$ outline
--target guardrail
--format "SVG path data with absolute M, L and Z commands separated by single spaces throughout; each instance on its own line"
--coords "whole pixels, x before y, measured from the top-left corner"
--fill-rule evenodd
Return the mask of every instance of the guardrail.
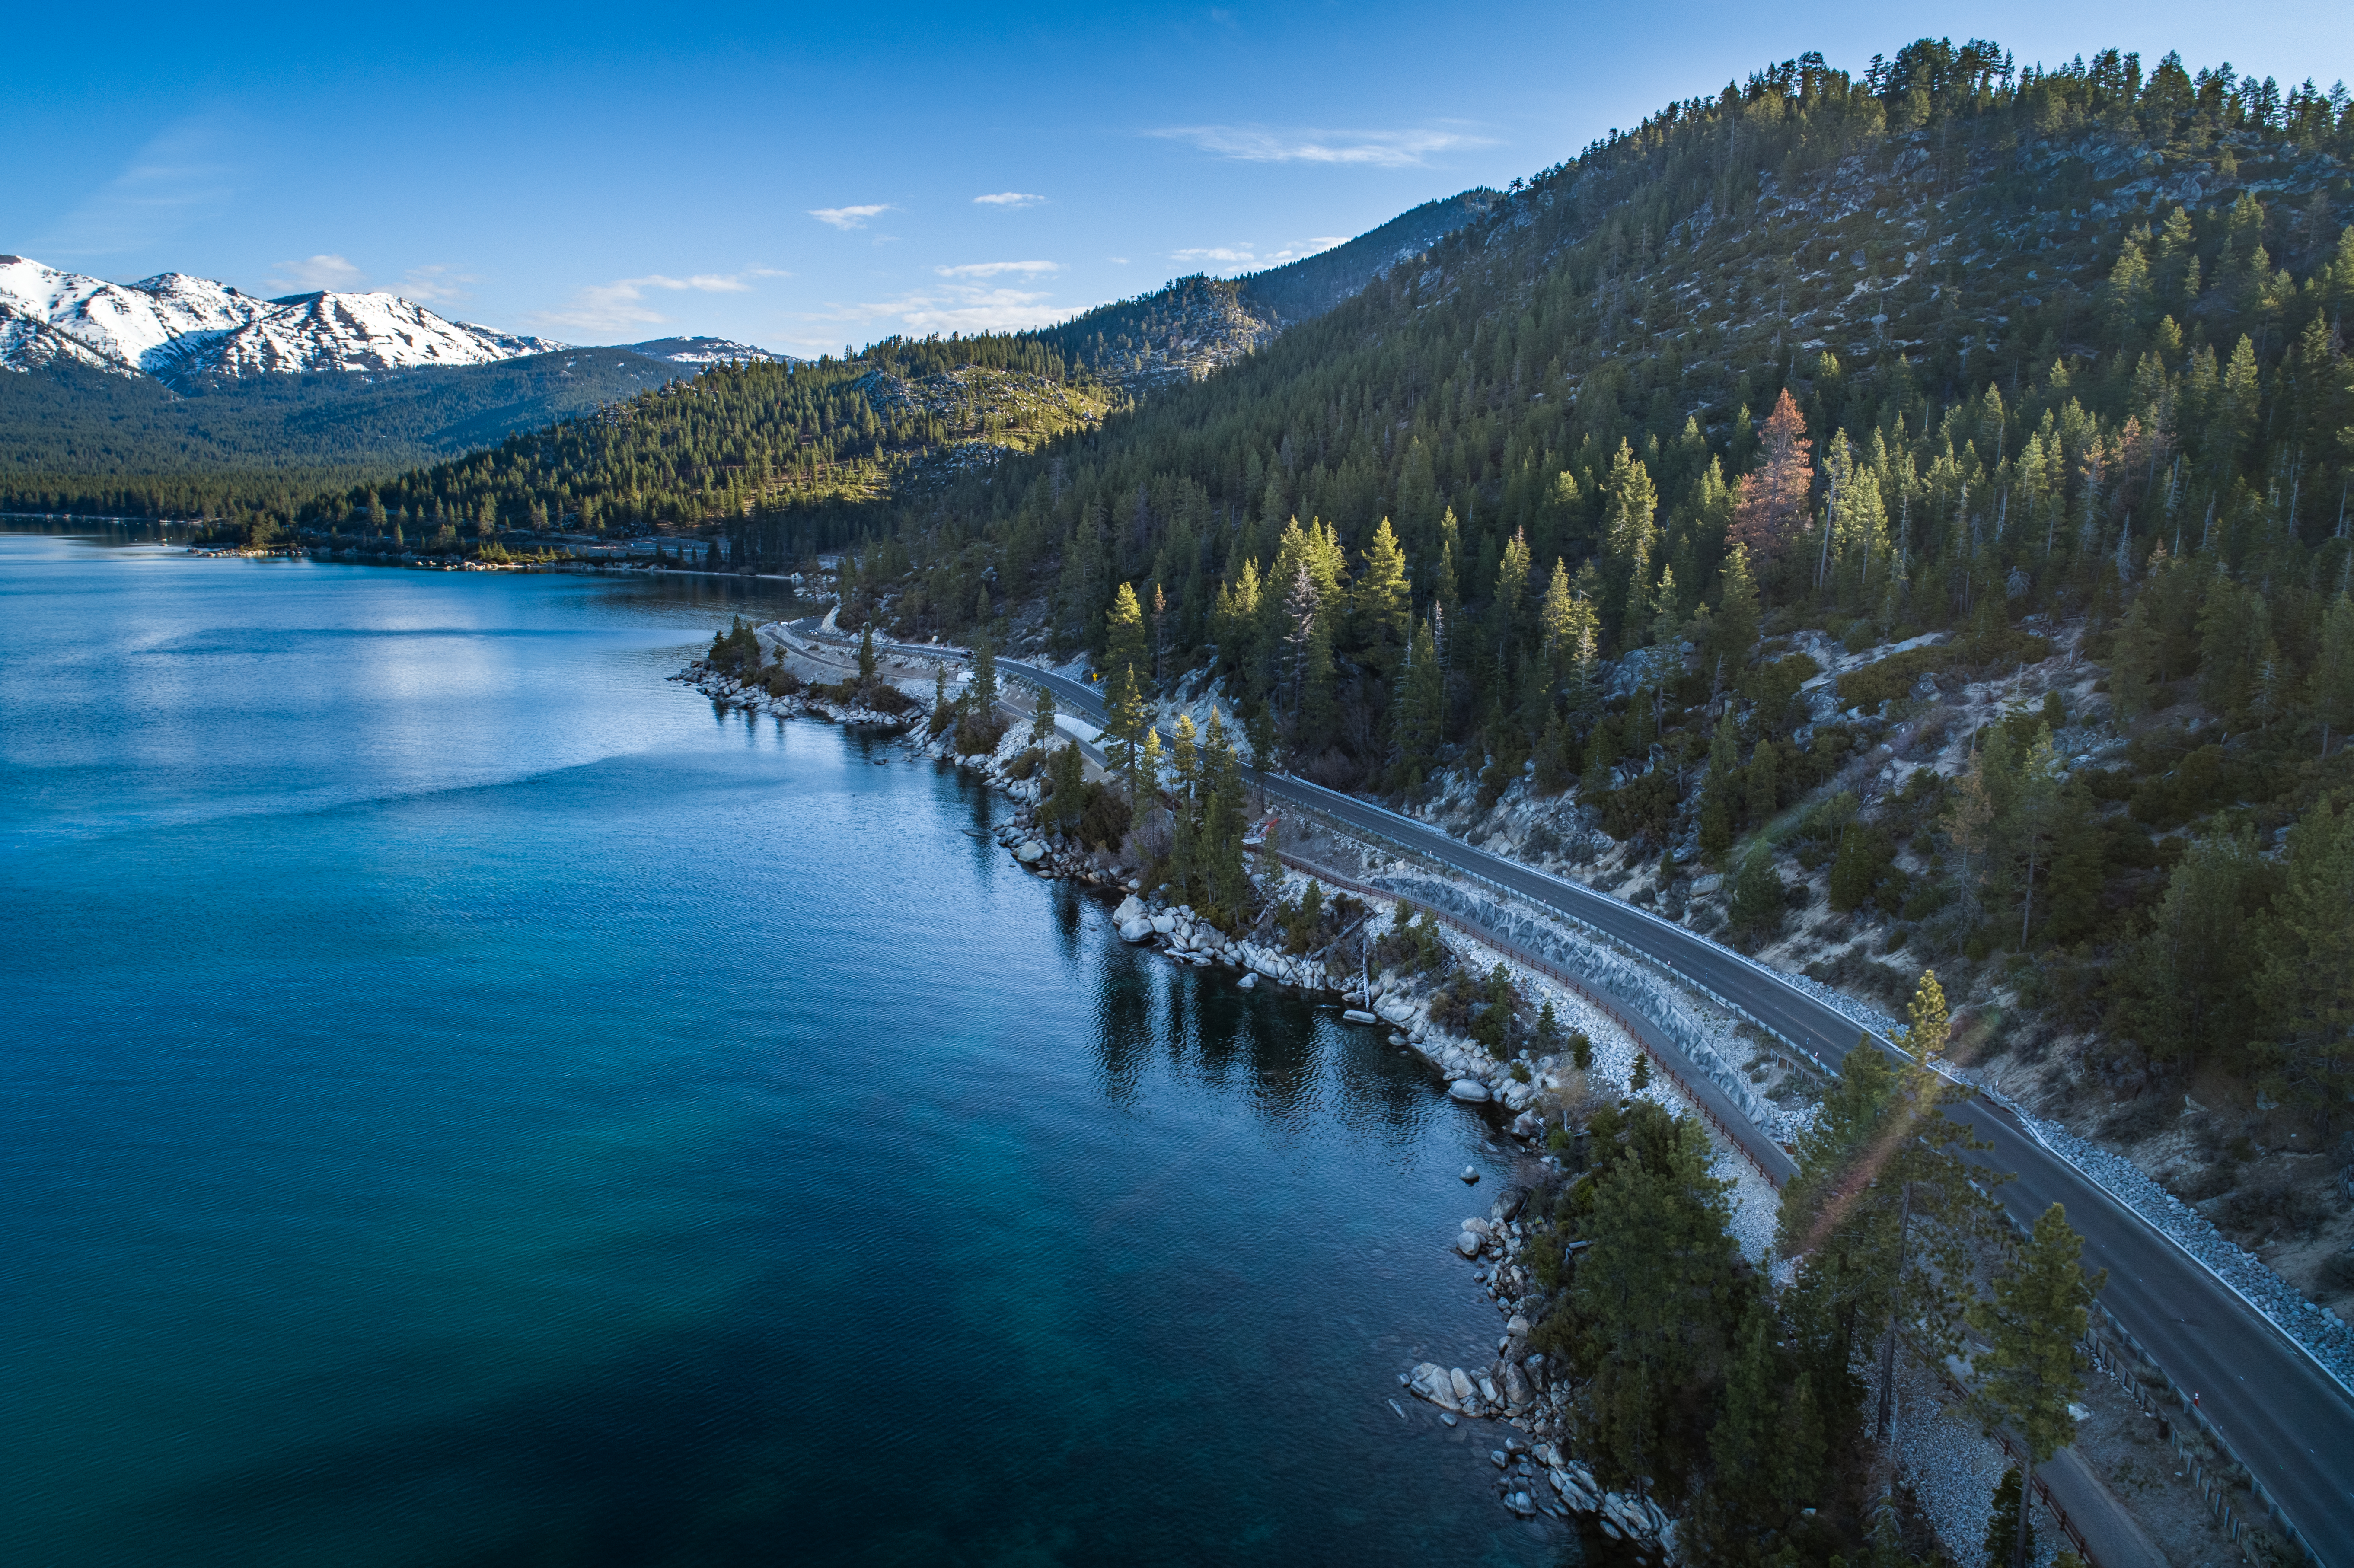
M 1548 960 L 1505 936 L 1397 890 L 1374 887 L 1278 849 L 1278 858 L 1296 870 L 1362 895 L 1391 899 L 1409 906 L 1562 984 L 1617 1023 L 1679 1089 L 1711 1126 L 1770 1183 L 1778 1188 L 1781 1181 L 1736 1133 L 1713 1113 L 1667 1057 L 1644 1034 L 1643 1031 L 1608 999 Z

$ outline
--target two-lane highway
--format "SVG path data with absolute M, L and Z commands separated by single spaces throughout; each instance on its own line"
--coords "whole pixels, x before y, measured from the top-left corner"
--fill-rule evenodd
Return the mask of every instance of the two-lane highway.
M 1970 1102 L 1978 1135 L 1993 1145 L 1987 1162 L 2017 1177 L 1996 1190 L 2011 1215 L 2029 1225 L 2051 1202 L 2060 1202 L 2084 1240 L 2087 1265 L 2109 1271 L 2103 1303 L 2179 1386 L 2197 1392 L 2200 1407 L 2323 1563 L 2354 1568 L 2354 1395 L 2216 1277 L 2077 1169 L 2041 1144 L 2009 1114 L 1982 1097 Z M 1894 1050 L 1775 971 L 1607 895 L 1484 852 L 1410 818 L 1286 775 L 1268 773 L 1267 792 L 1472 875 L 1597 929 L 1735 1004 L 1767 1028 L 1833 1067 L 1863 1038 L 1879 1049 Z M 1094 723 L 1106 716 L 1100 696 L 1084 682 L 1002 658 L 998 669 L 1046 689 Z

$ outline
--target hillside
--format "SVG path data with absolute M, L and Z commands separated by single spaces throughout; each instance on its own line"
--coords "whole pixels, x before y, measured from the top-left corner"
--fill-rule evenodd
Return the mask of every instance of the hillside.
M 1476 187 L 1449 197 L 1426 202 L 1349 241 L 1301 260 L 1238 279 L 1248 303 L 1285 326 L 1310 320 L 1342 303 L 1402 261 L 1420 255 L 1439 240 L 1491 212 L 1500 198 L 1499 192 Z
M 1808 56 L 1684 103 L 1521 184 L 1488 216 L 1211 378 L 1175 383 L 1086 442 L 1057 445 L 890 514 L 891 537 L 849 579 L 844 625 L 873 614 L 908 635 L 949 630 L 985 575 L 1023 611 L 1001 633 L 1097 658 L 1148 641 L 1164 687 L 1217 687 L 1264 725 L 1295 772 L 1403 802 L 1462 833 L 1585 876 L 1886 1007 L 1932 966 L 1966 1006 L 1954 1048 L 2037 1104 L 2114 1141 L 2323 1300 L 2354 1304 L 2342 1102 L 2354 1085 L 2354 769 L 2343 740 L 2354 719 L 2354 386 L 2339 326 L 2354 291 L 2354 114 L 2345 96 L 2116 54 L 2024 72 L 1992 45 L 1923 42 L 1855 77 Z M 1129 595 L 1166 609 L 1130 631 L 1113 625 Z
M 204 380 L 178 392 L 157 380 L 68 362 L 0 376 L 0 505 L 10 509 L 157 515 L 199 514 L 241 501 L 308 497 L 323 488 L 462 452 L 695 374 L 695 366 L 611 349 L 566 351 L 460 368 L 424 368 L 365 376 L 336 372 Z
M 1067 359 L 1138 394 L 1174 382 L 1200 379 L 1266 344 L 1285 328 L 1327 312 L 1405 260 L 1420 255 L 1437 240 L 1485 214 L 1498 199 L 1496 192 L 1477 189 L 1420 206 L 1353 239 L 1302 260 L 1229 281 L 1193 275 L 1136 298 L 1108 304 L 1033 334 Z
M 450 525 L 448 539 L 514 530 L 628 534 L 704 531 L 728 535 L 734 558 L 748 569 L 769 569 L 859 536 L 880 508 L 938 493 L 959 480 L 1100 423 L 1119 395 L 1026 336 L 883 341 L 851 359 L 731 361 L 446 462 L 356 477 L 323 494 L 229 493 L 213 513 L 249 533 L 299 524 L 345 535 L 415 536 Z

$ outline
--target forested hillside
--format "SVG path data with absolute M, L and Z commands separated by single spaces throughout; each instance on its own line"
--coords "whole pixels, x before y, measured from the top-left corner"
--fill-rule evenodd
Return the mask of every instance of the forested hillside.
M 1323 313 L 1362 291 L 1369 282 L 1493 208 L 1499 193 L 1478 188 L 1418 207 L 1365 234 L 1300 260 L 1226 281 L 1195 274 L 1150 293 L 1108 304 L 1034 334 L 1072 362 L 1135 391 L 1204 376 L 1271 341 L 1284 328 Z
M 457 460 L 237 517 L 246 528 L 306 525 L 416 538 L 448 524 L 455 536 L 509 529 L 638 533 L 704 529 L 725 532 L 742 569 L 770 569 L 869 530 L 879 509 L 1099 422 L 1118 395 L 1031 336 L 886 340 L 845 361 L 734 363 Z
M 325 488 L 461 452 L 693 374 L 695 367 L 616 349 L 581 349 L 463 367 L 233 377 L 195 381 L 182 387 L 69 364 L 0 374 L 0 509 L 183 516 L 273 505 L 285 515 Z
M 2301 1107 L 2251 1146 L 2230 1119 L 2206 1153 L 2225 1164 L 2335 1142 L 2354 1067 L 2354 893 L 2345 735 L 2354 717 L 2348 493 L 2354 405 L 2340 324 L 2354 287 L 2348 97 L 2108 52 L 2052 70 L 2020 70 L 1994 45 L 1925 41 L 1853 77 L 1808 56 L 1686 103 L 1515 186 L 1491 216 L 1220 375 L 897 513 L 890 539 L 864 559 L 846 622 L 872 611 L 909 633 L 960 632 L 983 577 L 1038 604 L 1054 645 L 1144 660 L 1144 683 L 1213 673 L 1300 773 L 1418 802 L 1536 858 L 1594 859 L 1674 913 L 1758 945 L 1803 928 L 1830 979 L 1872 990 L 1898 965 L 1951 968 L 1976 1003 L 1976 1049 L 2087 1030 L 2081 1057 L 2046 1075 L 2060 1103 L 2210 1081 L 2234 1104 Z M 2242 1234 L 2311 1224 L 2255 1207 Z M 1829 682 L 1826 666 L 1906 649 Z
M 2081 1047 L 2045 1075 L 2057 1102 L 2123 1103 L 2157 1082 L 2298 1107 L 2282 1146 L 2335 1146 L 2338 1102 L 2354 1077 L 2348 729 L 2354 722 L 2349 510 L 2354 398 L 2341 327 L 2354 288 L 2354 110 L 2345 94 L 2109 52 L 2023 70 L 1993 44 L 1923 40 L 1853 76 L 1808 55 L 1678 104 L 1496 196 L 1434 204 L 1456 228 L 1405 266 L 1363 266 L 1362 291 L 1275 334 L 1263 280 L 1195 280 L 1042 334 L 878 345 L 849 361 L 730 366 L 440 466 L 295 503 L 246 499 L 252 517 L 382 531 L 406 524 L 726 531 L 745 569 L 862 536 L 843 618 L 920 636 L 991 634 L 1130 664 L 1147 686 L 1212 678 L 1289 768 L 1338 787 L 1383 793 L 1537 860 L 1572 863 L 1674 914 L 1871 995 L 1933 961 L 1973 1004 L 1977 1047 L 2039 1053 L 2056 1029 Z M 1189 361 L 1214 340 L 1242 346 L 1215 375 Z M 2254 1156 L 2219 1134 L 2200 1171 Z

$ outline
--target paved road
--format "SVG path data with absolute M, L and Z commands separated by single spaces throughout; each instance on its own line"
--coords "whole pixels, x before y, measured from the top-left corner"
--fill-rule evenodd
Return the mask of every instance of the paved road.
M 2012 1215 L 2027 1224 L 2058 1201 L 2085 1241 L 2085 1262 L 2110 1273 L 2101 1301 L 2179 1386 L 2198 1392 L 2200 1406 L 2324 1564 L 2354 1568 L 2354 1397 L 2235 1293 L 2095 1183 L 2035 1140 L 2011 1115 L 1982 1097 L 1970 1102 L 1978 1136 L 1993 1144 L 1986 1162 L 2018 1178 L 1997 1190 Z M 1288 776 L 1268 774 L 1267 794 L 1318 810 L 1598 928 L 1737 1005 L 1772 1031 L 1833 1066 L 1861 1042 L 1858 1026 L 1774 971 L 1606 894 L 1488 853 L 1410 818 Z M 1041 685 L 1096 723 L 1104 718 L 1103 702 L 1085 683 L 1002 658 L 999 671 Z

